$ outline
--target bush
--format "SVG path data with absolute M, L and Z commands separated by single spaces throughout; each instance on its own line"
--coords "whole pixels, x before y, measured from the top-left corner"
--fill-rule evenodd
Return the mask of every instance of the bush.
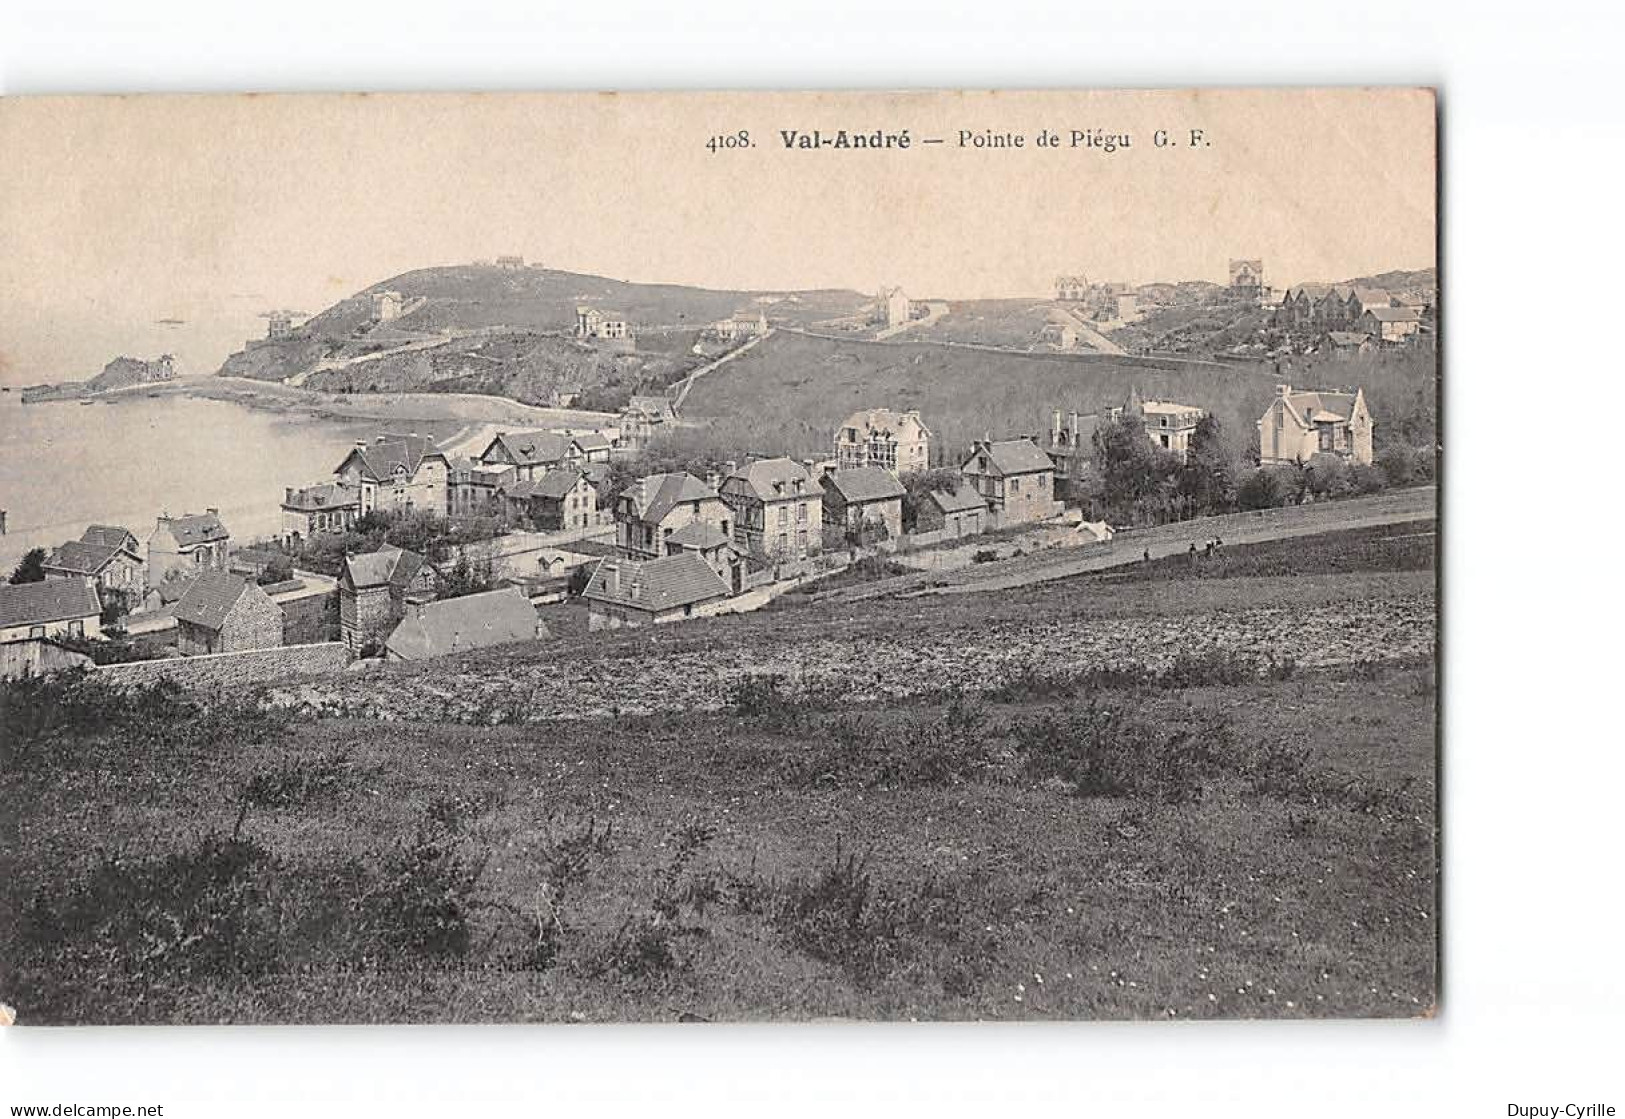
M 1349 490 L 1348 467 L 1343 458 L 1335 454 L 1317 453 L 1307 465 L 1310 491 L 1318 498 L 1341 496 Z
M 1384 472 L 1377 467 L 1369 464 L 1356 463 L 1351 466 L 1349 474 L 1351 486 L 1357 493 L 1365 494 L 1378 492 L 1387 486 L 1387 478 Z
M 1409 447 L 1401 445 L 1394 445 L 1387 448 L 1377 457 L 1376 466 L 1381 472 L 1387 485 L 1397 487 L 1409 484 L 1416 477 L 1415 456 Z
M 1199 732 L 1184 730 L 1166 732 L 1138 716 L 1130 706 L 1093 700 L 1059 714 L 1048 713 L 1014 727 L 1022 774 L 1038 782 L 1060 780 L 1076 797 L 1149 797 L 1172 804 L 1201 799 L 1204 779 L 1217 771 L 1216 754 L 1229 744 L 1229 726 L 1219 721 Z
M 1261 467 L 1244 476 L 1237 489 L 1236 500 L 1242 510 L 1259 510 L 1279 507 L 1285 504 L 1290 491 L 1279 469 L 1272 467 Z

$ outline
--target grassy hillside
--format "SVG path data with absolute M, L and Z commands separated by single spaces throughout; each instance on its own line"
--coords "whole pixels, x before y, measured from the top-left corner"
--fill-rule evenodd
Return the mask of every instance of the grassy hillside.
M 1320 573 L 1318 559 L 1348 552 L 1328 545 L 1290 574 L 1117 585 L 1081 579 L 989 599 L 812 606 L 607 635 L 602 650 L 547 642 L 317 684 L 401 693 L 406 721 L 257 713 L 201 698 L 156 694 L 113 705 L 80 685 L 0 689 L 0 807 L 14 830 L 0 854 L 0 983 L 23 1022 L 568 1021 L 853 1018 L 989 1019 L 1412 1016 L 1431 1010 L 1436 993 L 1434 679 L 1431 661 L 1369 629 L 1372 612 L 1402 610 L 1431 627 L 1431 575 L 1425 550 L 1370 552 L 1376 572 Z M 715 658 L 742 647 L 807 661 L 818 681 L 727 674 L 724 707 L 617 710 L 559 719 L 516 707 L 508 725 L 435 721 L 447 669 L 495 687 L 532 673 L 539 696 L 570 700 L 559 671 L 612 675 L 659 697 L 674 653 Z M 818 641 L 866 650 L 884 639 L 914 651 L 917 692 L 884 693 L 869 676 L 877 664 L 821 651 Z M 1358 618 L 1366 636 L 1330 661 L 1261 664 L 1273 634 L 1348 632 Z M 979 639 L 1016 664 L 1042 652 L 1062 655 L 998 679 L 955 670 L 943 656 Z M 1103 632 L 1107 660 L 1064 655 Z
M 1147 397 L 1168 398 L 1209 408 L 1231 430 L 1239 432 L 1242 445 L 1273 390 L 1273 370 L 1263 366 L 1186 365 L 1149 359 L 996 352 L 915 342 L 870 343 L 805 336 L 781 331 L 738 359 L 699 379 L 685 402 L 684 418 L 705 421 L 720 441 L 751 445 L 770 443 L 801 454 L 828 453 L 835 427 L 856 409 L 867 407 L 918 408 L 938 438 L 934 452 L 952 458 L 975 437 L 1040 433 L 1050 426 L 1052 409 L 1087 411 L 1121 403 L 1135 386 Z

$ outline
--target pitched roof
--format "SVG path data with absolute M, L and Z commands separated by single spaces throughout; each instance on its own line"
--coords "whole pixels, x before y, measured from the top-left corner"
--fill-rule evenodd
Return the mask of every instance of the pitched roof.
M 90 576 L 99 574 L 122 551 L 120 547 L 85 543 L 80 541 L 66 541 L 52 552 L 45 562 L 44 567 Z
M 880 467 L 871 466 L 836 470 L 825 475 L 821 481 L 826 489 L 834 489 L 847 505 L 903 498 L 906 492 L 900 482 L 890 473 Z
M 697 552 L 686 551 L 676 555 L 640 562 L 609 559 L 602 560 L 594 570 L 583 593 L 588 600 L 633 607 L 653 612 L 660 612 L 728 597 L 730 590 L 728 585 Z
M 955 513 L 976 510 L 985 510 L 986 504 L 983 498 L 968 484 L 961 483 L 951 492 L 931 491 L 927 497 L 945 513 Z
M 353 587 L 358 589 L 390 585 L 405 587 L 425 564 L 422 556 L 393 546 L 387 546 L 375 552 L 345 557 L 344 573 Z
M 658 525 L 680 503 L 717 499 L 717 494 L 703 482 L 684 472 L 649 475 L 630 486 L 623 492 L 621 500 L 629 501 L 637 519 Z
M 629 399 L 626 409 L 639 411 L 650 417 L 657 417 L 663 420 L 675 418 L 675 411 L 670 399 L 664 396 L 644 395 L 634 395 Z
M 158 528 L 167 527 L 181 548 L 191 547 L 228 540 L 231 535 L 215 513 L 187 514 L 177 518 L 159 518 Z
M 599 451 L 610 450 L 613 445 L 607 436 L 595 431 L 580 434 L 571 437 L 580 449 L 585 453 L 593 451 Z
M 672 532 L 664 541 L 668 544 L 691 549 L 708 550 L 728 545 L 730 539 L 718 526 L 709 522 L 694 521 Z
M 1355 394 L 1347 393 L 1316 391 L 1294 391 L 1286 397 L 1289 404 L 1301 417 L 1308 418 L 1322 412 L 1330 413 L 1336 420 L 1348 420 L 1352 414 Z
M 122 547 L 134 551 L 139 549 L 139 542 L 132 532 L 124 526 L 93 524 L 86 528 L 79 540 L 84 543 L 118 548 Z
M 1366 309 L 1366 313 L 1371 314 L 1378 322 L 1420 322 L 1420 314 L 1414 307 L 1375 306 Z
M 966 463 L 985 453 L 992 472 L 1003 475 L 1015 475 L 1053 470 L 1054 466 L 1049 458 L 1031 439 L 1019 438 L 977 444 Z
M 551 470 L 540 478 L 519 482 L 506 487 L 506 492 L 512 497 L 526 499 L 534 497 L 550 500 L 560 500 L 569 495 L 576 485 L 584 476 L 583 472 L 571 469 Z
M 8 627 L 41 624 L 56 621 L 89 618 L 100 613 L 101 608 L 98 596 L 92 584 L 81 578 L 60 578 L 20 584 L 0 583 L 0 626 Z
M 1334 345 L 1356 345 L 1363 344 L 1370 336 L 1360 332 L 1340 331 L 1330 331 L 1327 336 Z
M 546 636 L 546 630 L 538 621 L 535 609 L 521 589 L 510 585 L 502 589 L 428 603 L 411 608 L 386 640 L 385 647 L 391 653 L 405 659 L 419 659 Z
M 176 619 L 218 631 L 227 617 L 243 596 L 255 594 L 266 597 L 262 590 L 247 580 L 218 571 L 210 571 L 198 574 L 174 608 Z
M 516 465 L 536 465 L 556 463 L 563 460 L 569 447 L 569 438 L 554 431 L 536 430 L 511 433 L 500 432 L 481 456 L 482 461 L 492 448 L 501 444 Z
M 1386 290 L 1372 287 L 1355 286 L 1352 293 L 1359 298 L 1362 305 L 1368 309 L 1377 306 L 1388 306 L 1393 298 L 1392 294 Z
M 282 508 L 300 512 L 317 512 L 359 505 L 359 492 L 337 483 L 324 483 L 292 491 L 282 503 Z
M 813 492 L 810 475 L 803 465 L 787 457 L 779 457 L 754 461 L 735 470 L 724 483 L 723 488 L 731 492 L 744 491 L 763 501 L 781 500 Z M 798 481 L 802 484 L 799 492 L 796 487 Z
M 358 456 L 367 475 L 377 482 L 392 478 L 397 468 L 402 468 L 409 476 L 415 474 L 425 459 L 435 457 L 446 458 L 431 438 L 425 436 L 405 434 L 383 434 L 363 446 L 359 444 L 345 457 Z

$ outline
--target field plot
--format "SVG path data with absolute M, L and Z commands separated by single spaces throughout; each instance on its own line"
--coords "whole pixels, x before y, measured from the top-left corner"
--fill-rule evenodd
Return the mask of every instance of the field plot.
M 548 642 L 446 662 L 439 696 L 416 668 L 286 689 L 276 710 L 158 692 L 115 703 L 75 680 L 6 691 L 0 984 L 25 1021 L 722 1020 L 847 1017 L 942 1018 L 1384 1016 L 1427 1014 L 1435 1000 L 1435 718 L 1431 536 L 1410 523 L 1389 533 L 1320 540 L 1293 571 L 1238 547 L 1233 572 L 1189 579 L 1151 564 L 1142 581 L 1092 574 L 999 595 L 869 602 L 846 617 L 814 605 L 614 635 L 590 655 Z M 693 659 L 708 653 L 712 667 L 699 685 Z M 567 719 L 559 696 L 586 691 Z

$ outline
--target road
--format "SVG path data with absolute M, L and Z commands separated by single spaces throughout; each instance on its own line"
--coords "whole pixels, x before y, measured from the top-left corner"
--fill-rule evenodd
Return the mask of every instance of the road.
M 681 407 L 694 383 L 700 377 L 746 353 L 774 333 L 776 328 L 769 328 L 765 333 L 755 336 L 737 348 L 729 351 L 712 361 L 695 369 L 681 382 L 680 387 L 672 402 L 674 412 Z
M 1249 544 L 1343 530 L 1432 519 L 1437 516 L 1436 489 L 1423 486 L 1332 502 L 1205 518 L 1117 534 L 1113 552 L 1069 556 L 1065 548 L 963 569 L 943 575 L 940 585 L 922 588 L 909 595 L 958 594 L 1005 590 L 1120 566 L 1142 557 L 1147 550 L 1155 558 L 1186 553 L 1193 542 L 1199 546 L 1215 536 L 1228 545 Z

